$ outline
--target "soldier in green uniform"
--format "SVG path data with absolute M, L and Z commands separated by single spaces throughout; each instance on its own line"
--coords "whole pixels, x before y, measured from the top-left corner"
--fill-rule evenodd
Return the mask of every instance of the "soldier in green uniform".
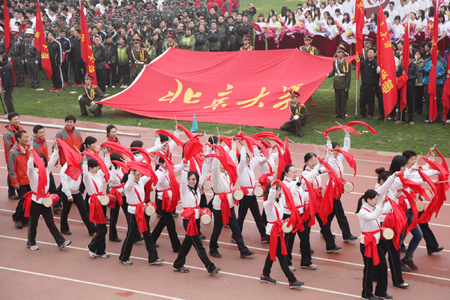
M 319 55 L 319 50 L 310 44 L 312 40 L 310 36 L 306 36 L 305 35 L 304 40 L 305 45 L 299 48 L 301 51 L 306 52 L 312 55 Z
M 199 6 L 196 8 L 195 12 L 198 13 L 205 18 L 208 16 L 208 10 L 206 6 L 204 4 L 204 0 L 199 0 Z
M 134 47 L 131 51 L 131 57 L 132 63 L 131 61 L 133 79 L 135 79 L 139 74 L 145 65 L 149 64 L 151 62 L 151 58 L 149 54 L 145 48 L 141 48 L 141 40 L 135 40 L 134 43 L 135 49 Z
M 150 55 L 152 61 L 153 60 L 157 57 L 157 52 L 155 46 L 153 45 L 153 41 L 152 37 L 149 37 L 145 38 L 145 46 L 149 55 Z
M 254 47 L 250 45 L 250 40 L 252 39 L 248 36 L 244 36 L 243 39 L 243 45 L 244 46 L 240 47 L 240 51 L 241 50 L 253 51 L 254 49 Z
M 368 50 L 372 48 L 372 39 L 367 37 L 364 38 L 364 42 L 363 44 L 364 46 L 362 55 L 360 55 L 360 59 L 362 60 L 368 57 L 367 54 Z
M 163 45 L 164 51 L 165 51 L 171 48 L 179 48 L 178 44 L 174 41 L 175 37 L 176 36 L 172 33 L 174 32 L 169 32 L 166 37 L 167 38 L 167 42 Z
M 19 35 L 19 28 L 16 26 L 12 26 L 11 31 L 11 40 L 9 52 L 12 60 L 14 69 L 16 76 L 16 86 L 20 87 L 24 86 L 24 56 L 25 52 L 23 39 Z
M 25 32 L 27 37 L 24 42 L 25 44 L 25 59 L 27 66 L 28 75 L 29 75 L 30 88 L 39 88 L 39 66 L 38 68 L 40 57 L 41 57 L 40 52 L 35 49 L 34 44 L 34 29 L 28 28 Z
M 102 115 L 102 110 L 101 112 L 102 105 L 96 103 L 102 99 L 104 95 L 101 89 L 97 86 L 92 84 L 94 77 L 89 74 L 85 76 L 85 80 L 84 93 L 78 97 L 80 109 L 81 113 L 80 116 L 87 116 L 88 114 L 86 107 L 87 105 L 89 108 L 89 112 L 91 112 L 94 116 L 98 117 Z
M 308 114 L 305 105 L 299 102 L 297 98 L 301 95 L 296 91 L 291 91 L 290 94 L 291 102 L 289 106 L 291 115 L 289 120 L 281 125 L 280 129 L 284 131 L 293 132 L 297 135 L 302 138 L 303 136 L 302 127 L 305 125 Z
M 341 48 L 338 48 L 337 53 L 337 59 L 333 63 L 333 70 L 326 77 L 331 77 L 335 76 L 333 86 L 335 90 L 335 111 L 336 113 L 335 118 L 339 118 L 346 119 L 347 90 L 349 90 L 351 81 L 351 66 L 344 58 L 344 54 L 345 50 Z

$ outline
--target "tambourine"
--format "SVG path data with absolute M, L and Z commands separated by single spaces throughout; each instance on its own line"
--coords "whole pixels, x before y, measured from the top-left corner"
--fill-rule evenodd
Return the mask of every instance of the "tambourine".
M 203 188 L 206 192 L 207 191 L 211 190 L 212 186 L 212 185 L 211 181 L 207 180 L 208 181 L 204 181 L 203 186 Z
M 233 198 L 238 201 L 242 200 L 244 197 L 244 192 L 242 190 L 238 189 L 234 191 L 233 194 Z
M 344 184 L 344 191 L 347 193 L 351 193 L 354 189 L 354 184 L 350 181 L 346 181 Z
M 259 186 L 254 188 L 254 192 L 255 196 L 259 197 L 263 196 L 264 191 L 263 191 L 262 187 Z
M 148 202 L 146 207 L 145 208 L 145 213 L 146 215 L 151 217 L 152 216 L 156 213 L 157 209 L 157 207 L 155 203 L 153 202 Z
M 393 229 L 389 228 L 382 227 L 381 238 L 384 240 L 392 240 L 394 236 L 394 232 Z
M 115 196 L 110 194 L 105 194 L 107 195 L 102 195 L 99 197 L 99 201 L 102 206 L 110 206 L 114 204 L 116 200 L 116 198 Z
M 203 208 L 200 212 L 200 219 L 202 223 L 206 225 L 211 223 L 212 217 L 212 213 L 209 208 Z
M 43 201 L 43 205 L 46 207 L 51 207 L 55 205 L 59 202 L 59 196 L 56 194 L 50 194 L 49 196 L 44 198 Z
M 292 225 L 288 225 L 288 223 L 290 219 L 289 218 L 284 220 L 281 227 L 282 227 L 282 231 L 285 233 L 289 233 L 293 230 L 293 226 Z

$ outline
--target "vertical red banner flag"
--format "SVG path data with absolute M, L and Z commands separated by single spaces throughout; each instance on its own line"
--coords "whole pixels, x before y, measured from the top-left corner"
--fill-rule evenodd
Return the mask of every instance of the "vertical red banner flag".
M 9 11 L 7 6 L 7 2 L 8 1 L 4 0 L 4 35 L 5 49 L 5 53 L 8 53 L 10 47 L 11 39 L 11 26 L 10 22 Z
M 436 83 L 437 69 L 437 49 L 438 51 L 437 45 L 439 26 L 438 27 L 439 22 L 438 15 L 439 6 L 437 4 L 437 0 L 435 0 L 435 5 L 434 3 L 435 8 L 434 17 L 432 37 L 432 63 L 431 61 L 432 66 L 430 70 L 429 77 L 428 91 L 429 95 L 429 120 L 434 121 L 437 116 L 436 90 L 436 86 L 437 82 Z
M 359 78 L 360 68 L 360 60 L 359 56 L 363 54 L 363 39 L 364 19 L 365 21 L 364 14 L 364 0 L 356 0 L 355 5 L 355 13 L 356 33 L 355 41 L 356 59 L 357 64 L 356 71 L 356 76 L 357 80 Z
M 43 26 L 42 17 L 39 4 L 39 1 L 37 1 L 36 18 L 36 23 L 35 34 L 34 45 L 37 50 L 41 53 L 41 62 L 42 66 L 45 70 L 48 79 L 50 79 L 52 75 L 52 70 L 47 43 L 45 37 Z
M 95 67 L 95 63 L 90 39 L 85 15 L 83 6 L 80 0 L 80 15 L 81 37 L 81 55 L 83 60 L 86 64 L 86 72 L 94 77 L 93 84 L 97 86 L 97 81 Z
M 381 89 L 383 94 L 383 101 L 385 113 L 385 117 L 387 117 L 395 107 L 397 100 L 397 86 L 396 69 L 391 41 L 382 6 L 380 4 L 378 17 L 377 40 L 377 45 L 378 51 L 377 55 L 378 64 L 380 68 Z
M 401 90 L 400 112 L 404 110 L 407 105 L 407 96 L 406 98 L 407 90 L 407 86 L 408 74 L 410 59 L 410 54 L 409 50 L 410 40 L 409 16 L 408 15 L 408 20 L 405 32 L 404 39 L 403 50 L 404 48 L 403 55 L 403 71 L 405 72 L 404 79 L 404 85 Z M 399 77 L 399 86 L 401 81 Z

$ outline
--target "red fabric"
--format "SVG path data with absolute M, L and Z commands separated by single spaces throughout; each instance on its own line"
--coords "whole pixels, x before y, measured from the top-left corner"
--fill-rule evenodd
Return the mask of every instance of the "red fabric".
M 300 215 L 295 212 L 298 211 L 295 206 L 292 194 L 290 190 L 286 185 L 285 183 L 280 180 L 274 180 L 273 185 L 279 184 L 284 195 L 287 208 L 291 211 L 291 216 L 288 225 L 293 227 L 293 232 L 295 233 L 299 228 L 298 229 L 300 219 Z
M 237 169 L 232 159 L 222 146 L 218 145 L 214 145 L 214 149 L 218 149 L 219 153 L 219 155 L 213 154 L 205 155 L 206 159 L 208 157 L 212 157 L 216 158 L 221 161 L 221 162 L 230 178 L 230 181 L 231 185 L 235 185 L 236 182 L 238 177 L 237 173 Z
M 45 144 L 46 142 L 45 138 L 44 140 L 40 140 L 36 138 L 33 142 L 37 142 L 40 146 L 40 149 L 37 150 L 38 153 L 40 153 L 44 154 L 47 159 L 48 162 L 49 160 L 48 148 Z
M 16 148 L 19 151 L 20 155 L 15 157 L 14 164 L 14 169 L 16 177 L 16 178 L 9 176 L 11 181 L 11 185 L 29 185 L 30 183 L 29 179 L 27 175 L 27 169 L 28 171 L 27 163 L 31 152 L 30 151 L 30 147 L 28 144 L 26 147 L 25 153 L 20 146 Z
M 396 69 L 393 52 L 391 45 L 389 32 L 387 26 L 382 6 L 380 5 L 378 14 L 377 43 L 377 60 L 381 70 L 380 74 L 381 82 L 381 88 L 383 96 L 383 101 L 386 118 L 394 108 L 397 102 L 398 94 L 396 73 Z
M 354 176 L 356 176 L 356 163 L 352 154 L 351 154 L 346 151 L 339 149 L 333 149 L 332 151 L 338 152 L 339 153 L 343 155 L 348 163 L 350 167 L 354 169 Z
M 103 211 L 102 207 L 98 198 L 98 196 L 102 195 L 101 191 L 100 193 L 96 194 L 90 196 L 90 204 L 89 215 L 90 221 L 95 223 L 96 224 L 106 224 L 106 220 Z
M 172 198 L 170 204 L 169 209 L 167 209 L 168 204 L 166 201 L 166 207 L 164 207 L 164 198 L 163 201 L 163 209 L 169 212 L 172 212 L 176 207 L 180 198 L 180 186 L 176 178 L 174 171 L 174 166 L 173 162 L 160 152 L 155 152 L 154 154 L 162 158 L 165 162 L 165 166 L 168 172 L 170 181 L 170 189 L 172 192 Z
M 324 196 L 322 202 L 321 209 L 319 213 L 320 217 L 324 224 L 327 224 L 328 215 L 333 211 L 333 199 L 338 198 L 341 192 L 341 187 L 342 185 L 333 168 L 323 159 L 319 158 L 319 160 L 326 169 L 329 170 L 329 180 L 327 188 Z
M 412 230 L 417 227 L 418 221 L 418 211 L 416 205 L 416 201 L 412 195 L 407 191 L 404 189 L 403 188 L 403 193 L 404 193 L 410 205 L 412 213 L 413 213 L 413 218 L 411 224 L 408 226 L 406 234 Z
M 276 146 L 278 150 L 278 165 L 277 174 L 276 178 L 281 179 L 281 175 L 284 170 L 284 169 L 286 165 L 285 160 L 284 162 L 284 157 L 280 146 L 276 145 Z
M 25 198 L 23 205 L 24 215 L 25 217 L 29 217 L 30 216 L 30 212 L 31 204 L 32 199 L 31 199 L 33 194 L 35 195 L 37 194 L 32 191 L 29 192 L 23 195 L 24 200 Z
M 113 160 L 110 162 L 118 166 L 122 169 L 123 174 L 128 173 L 128 168 L 126 164 L 126 163 L 119 161 Z
M 447 181 L 449 177 L 449 169 L 447 163 L 445 159 L 439 150 L 435 149 L 434 149 L 435 151 L 440 157 L 442 161 L 442 166 L 446 172 L 442 173 L 442 176 L 444 176 L 444 180 L 448 182 L 444 182 L 443 185 L 445 185 L 445 188 L 447 191 L 450 187 L 450 183 Z
M 407 74 L 399 77 L 403 77 L 404 77 L 405 83 L 405 84 L 401 89 L 400 111 L 403 111 L 407 105 L 406 93 L 407 89 L 407 85 L 408 75 L 410 60 L 409 56 L 410 54 L 409 50 L 410 40 L 409 35 L 410 37 L 410 27 L 406 25 L 406 31 L 404 35 L 404 42 L 403 47 L 408 50 L 407 51 L 403 51 L 403 71 Z M 399 90 L 400 88 L 400 78 L 399 79 Z
M 41 53 L 41 62 L 42 66 L 45 70 L 46 75 L 49 80 L 53 73 L 50 60 L 49 53 L 47 46 L 47 42 L 45 36 L 42 19 L 41 18 L 41 14 L 39 2 L 38 0 L 36 6 L 36 18 L 35 27 L 36 25 L 35 32 L 34 45 L 37 50 Z M 5 15 L 5 22 L 9 23 L 9 16 L 7 21 L 6 18 L 6 13 Z M 6 34 L 5 35 L 5 45 L 6 43 Z M 6 48 L 6 52 L 8 52 L 8 48 Z M 6 32 L 7 29 L 5 29 L 5 34 Z
M 196 136 L 189 139 L 189 140 L 184 147 L 183 152 L 184 150 L 184 159 L 187 161 L 194 157 L 203 151 L 203 146 L 199 140 L 200 139 Z
M 348 123 L 345 125 L 351 127 L 355 125 L 362 125 L 366 127 L 371 133 L 378 134 L 377 131 L 376 131 L 370 126 L 364 122 L 362 121 L 352 121 Z
M 86 64 L 86 73 L 93 76 L 92 84 L 98 85 L 96 76 L 95 63 L 92 48 L 91 42 L 88 29 L 83 5 L 80 0 L 80 12 L 81 46 L 81 56 L 83 60 Z
M 375 231 L 369 232 L 361 232 L 364 236 L 364 241 L 365 251 L 364 255 L 373 259 L 373 265 L 377 265 L 381 262 L 380 261 L 378 253 L 376 239 L 374 235 L 382 230 L 380 230 L 380 229 Z
M 392 212 L 387 215 L 383 223 L 383 227 L 387 227 L 393 229 L 394 233 L 395 233 L 393 239 L 394 245 L 397 251 L 400 247 L 400 243 L 399 242 L 400 236 L 403 230 L 407 228 L 407 220 L 404 212 L 392 199 L 388 198 L 392 208 Z
M 431 201 L 427 195 L 425 190 L 420 184 L 413 181 L 409 179 L 405 178 L 403 173 L 400 173 L 398 177 L 399 177 L 402 183 L 403 187 L 403 191 L 407 188 L 409 188 L 414 192 L 423 196 L 426 200 L 430 202 Z
M 6 165 L 8 162 L 8 154 L 12 147 L 16 142 L 15 136 L 14 134 L 11 138 L 11 145 L 9 148 L 4 142 L 4 151 Z M 6 131 L 12 131 L 15 133 L 17 133 L 19 131 L 24 130 L 20 125 L 17 130 L 13 125 L 9 124 L 5 126 Z
M 110 148 L 116 151 L 117 153 L 126 155 L 127 156 L 131 159 L 129 160 L 135 161 L 135 157 L 134 155 L 129 148 L 126 147 L 115 142 L 105 142 L 101 144 L 101 148 L 102 147 Z
M 9 12 L 6 0 L 4 0 L 4 10 L 3 8 L 4 16 L 4 31 L 3 33 L 4 37 L 5 49 L 5 53 L 8 53 L 10 47 L 11 41 L 11 26 L 10 21 Z M 37 4 L 39 7 L 39 2 Z M 39 8 L 37 8 L 38 10 L 39 12 Z
M 226 137 L 222 136 L 220 136 L 219 139 L 220 142 L 224 142 L 230 150 L 232 149 L 232 145 L 231 138 Z
M 437 77 L 436 79 L 437 73 L 437 62 L 438 56 L 437 51 L 439 47 L 433 46 L 431 50 L 431 56 L 432 58 L 431 63 L 432 65 L 429 76 L 429 83 L 428 87 L 429 99 L 429 120 L 434 121 L 437 117 L 437 110 L 436 91 Z M 436 2 L 434 5 L 435 9 L 434 16 L 434 23 L 432 35 L 432 46 L 437 44 L 439 28 L 438 23 L 438 17 L 439 7 Z
M 69 137 L 62 139 L 70 146 L 71 150 L 75 150 L 78 154 L 78 156 L 82 145 L 82 142 L 81 135 L 74 135 L 75 130 L 75 126 L 71 129 L 68 129 L 65 125 L 64 129 L 69 136 Z M 59 151 L 59 157 L 61 166 L 62 166 L 66 163 L 66 159 L 62 148 L 60 148 Z
M 359 134 L 356 131 L 356 130 L 349 126 L 345 125 L 341 125 L 337 126 L 334 126 L 328 129 L 324 132 L 321 134 L 324 136 L 326 136 L 328 133 L 329 132 L 342 129 L 345 130 L 350 133 L 354 133 L 356 135 L 360 138 Z
M 253 148 L 253 146 L 256 146 L 260 148 L 264 156 L 266 157 L 268 156 L 268 152 L 266 148 L 259 140 L 251 136 L 247 136 L 244 132 L 241 131 L 240 134 L 239 134 L 235 136 L 236 140 L 240 140 L 241 139 L 245 141 L 250 152 L 254 155 Z
M 446 80 L 444 84 L 442 98 L 441 96 L 441 100 L 443 107 L 443 116 L 447 116 L 448 113 L 450 109 L 450 79 L 449 81 L 450 75 L 450 66 L 448 66 L 446 76 Z
M 139 152 L 143 157 L 146 163 L 150 164 L 151 162 L 151 158 L 148 152 L 144 149 L 140 147 L 133 147 L 129 149 L 134 150 L 135 150 Z
M 47 184 L 47 177 L 46 168 L 42 160 L 38 154 L 34 149 L 30 149 L 33 155 L 33 161 L 36 166 L 37 167 L 39 172 L 38 175 L 38 184 L 37 188 L 36 195 L 37 200 L 40 199 L 45 191 L 45 188 Z
M 273 225 L 271 230 L 270 239 L 270 248 L 269 250 L 270 254 L 270 258 L 272 261 L 276 261 L 276 256 L 278 245 L 278 237 L 280 238 L 281 248 L 281 255 L 285 255 L 289 254 L 287 252 L 286 243 L 284 238 L 284 234 L 282 230 L 282 223 L 279 219 L 275 222 L 270 222 L 268 223 Z
M 267 186 L 270 181 L 269 176 L 273 176 L 274 175 L 273 171 L 272 173 L 266 174 L 261 175 L 259 179 L 258 178 L 258 182 L 262 185 L 261 186 L 263 189 L 264 190 L 266 186 Z
M 268 51 L 208 52 L 198 52 L 172 48 L 159 57 L 157 61 L 145 67 L 138 79 L 127 89 L 100 102 L 101 104 L 152 118 L 174 119 L 174 108 L 177 120 L 192 121 L 193 114 L 204 122 L 236 124 L 269 128 L 278 128 L 290 117 L 289 104 L 289 91 L 301 89 L 299 101 L 305 103 L 325 79 L 332 68 L 333 58 L 314 56 L 296 49 Z M 309 72 L 294 72 L 287 77 L 285 71 L 293 66 L 300 66 Z M 276 65 L 278 68 L 266 68 L 267 65 Z M 236 66 L 245 71 L 236 73 Z M 266 119 L 260 116 L 271 116 Z M 228 78 L 224 84 L 223 78 Z M 354 56 L 346 59 L 353 60 Z
M 315 219 L 316 212 L 318 208 L 316 191 L 315 191 L 313 186 L 307 179 L 303 178 L 307 187 L 309 196 L 309 202 L 305 210 L 303 217 L 302 218 L 306 221 L 309 217 L 309 221 L 308 226 L 311 227 L 315 224 Z
M 407 105 L 407 101 L 406 96 L 407 86 L 408 76 L 406 75 L 400 75 L 402 76 L 398 77 L 398 88 L 400 91 L 400 111 L 403 111 Z M 409 52 L 405 52 L 403 53 L 407 53 Z
M 139 231 L 139 232 L 143 233 L 143 232 L 147 231 L 147 222 L 145 216 L 145 210 L 146 204 L 143 202 L 142 201 L 140 196 L 138 192 L 135 187 L 135 192 L 137 195 L 140 202 L 139 204 L 133 205 L 131 205 L 136 207 L 135 213 L 136 221 Z
M 187 129 L 183 126 L 177 123 L 177 125 L 176 125 L 178 129 L 182 129 L 184 132 L 187 138 L 190 139 L 195 135 L 192 133 Z
M 125 185 L 125 183 L 122 184 L 116 187 L 111 187 L 110 192 L 111 195 L 115 196 L 119 205 L 122 206 L 123 204 L 123 199 L 120 192 L 117 190 L 124 187 Z M 111 207 L 111 208 L 115 208 L 115 202 Z
M 195 210 L 191 207 L 186 207 L 188 208 L 184 208 L 183 212 L 180 215 L 184 218 L 189 219 L 186 232 L 186 235 L 190 236 L 194 236 L 198 235 L 198 230 L 195 217 Z
M 251 136 L 254 136 L 252 137 L 264 138 L 272 140 L 277 143 L 280 147 L 284 147 L 284 143 L 283 142 L 277 135 L 272 132 L 259 132 L 261 133 L 257 133 Z
M 158 178 L 151 165 L 143 162 L 137 162 L 133 161 L 135 162 L 128 162 L 127 164 L 127 168 L 133 169 L 138 171 L 145 176 L 152 178 L 145 184 L 145 197 L 144 201 L 146 201 L 150 200 L 150 194 L 153 190 L 152 186 L 156 186 L 158 182 Z M 138 148 L 143 150 L 148 154 L 144 149 L 140 148 Z
M 227 225 L 229 222 L 229 218 L 231 217 L 231 213 L 230 206 L 228 200 L 228 194 L 230 193 L 221 193 L 217 195 L 219 195 L 221 202 L 220 204 L 222 217 L 223 226 Z
M 359 56 L 363 56 L 363 32 L 365 20 L 364 15 L 364 0 L 357 0 L 355 4 L 355 12 L 354 21 L 356 25 L 356 30 L 355 43 L 357 67 L 356 68 L 356 78 L 360 77 L 359 76 L 360 68 L 360 61 Z
M 285 165 L 292 164 L 292 159 L 290 154 L 289 145 L 289 141 L 287 137 L 285 137 L 284 144 L 284 152 L 283 157 Z
M 110 177 L 110 175 L 109 171 L 104 162 L 99 156 L 93 153 L 88 152 L 84 151 L 86 152 L 82 152 L 81 155 L 84 155 L 96 160 L 100 167 L 100 168 L 104 174 L 105 180 L 106 182 L 109 181 Z
M 184 143 L 179 139 L 172 133 L 166 130 L 160 129 L 156 131 L 156 134 L 162 134 L 167 136 L 171 138 L 177 145 L 182 147 Z

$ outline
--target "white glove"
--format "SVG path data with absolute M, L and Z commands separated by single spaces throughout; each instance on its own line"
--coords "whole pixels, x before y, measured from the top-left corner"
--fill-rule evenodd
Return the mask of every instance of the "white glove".
M 25 59 L 25 63 L 27 63 L 27 59 Z
M 37 60 L 35 60 L 35 64 L 38 65 L 39 63 L 39 61 Z
M 296 114 L 293 119 L 296 120 L 300 119 L 299 118 L 298 114 L 297 116 Z
M 96 103 L 93 101 L 91 101 L 90 106 L 91 106 Z
M 78 98 L 78 101 L 80 101 L 82 97 L 82 96 L 81 94 Z
M 24 60 L 20 61 L 23 63 L 21 64 L 24 64 Z

